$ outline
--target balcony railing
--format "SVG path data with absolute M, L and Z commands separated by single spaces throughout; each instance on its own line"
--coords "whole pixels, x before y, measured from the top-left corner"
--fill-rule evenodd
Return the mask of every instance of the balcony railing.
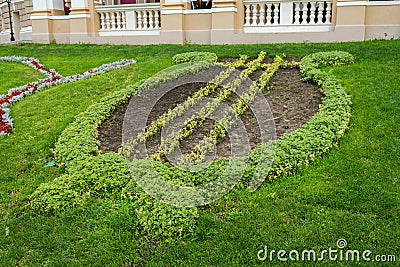
M 261 1 L 249 0 L 244 0 L 245 14 L 244 28 L 245 32 L 288 32 L 301 30 L 302 31 L 328 31 L 331 23 L 332 11 L 332 0 L 326 1 L 283 1 L 265 0 Z
M 151 3 L 149 4 L 121 5 L 103 6 L 96 6 L 96 10 L 100 16 L 100 28 L 99 32 L 100 36 L 115 35 L 119 34 L 128 35 L 138 35 L 159 34 L 160 28 L 160 3 Z
M 245 22 L 244 26 L 257 26 L 276 25 L 280 25 L 280 2 L 269 2 L 249 1 L 245 1 Z

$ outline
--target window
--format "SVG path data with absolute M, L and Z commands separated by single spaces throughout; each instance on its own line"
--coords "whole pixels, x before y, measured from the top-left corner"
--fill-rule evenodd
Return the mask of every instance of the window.
M 203 1 L 201 0 L 194 0 L 194 1 L 192 0 L 191 3 L 192 9 L 211 9 L 212 5 L 212 1 L 210 0 L 206 1 L 208 0 Z

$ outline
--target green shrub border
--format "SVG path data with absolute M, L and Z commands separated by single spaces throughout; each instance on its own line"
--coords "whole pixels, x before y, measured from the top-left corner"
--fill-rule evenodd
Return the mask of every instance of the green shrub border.
M 172 238 L 179 235 L 192 234 L 195 230 L 195 223 L 198 216 L 197 208 L 183 208 L 171 207 L 153 200 L 138 189 L 123 156 L 115 153 L 100 154 L 97 128 L 106 120 L 117 107 L 127 102 L 133 95 L 142 93 L 148 88 L 157 84 L 174 79 L 185 74 L 195 73 L 210 66 L 205 62 L 197 62 L 188 64 L 172 66 L 174 71 L 168 70 L 145 81 L 140 82 L 102 98 L 100 102 L 92 105 L 85 111 L 77 116 L 74 121 L 61 134 L 55 146 L 54 151 L 57 163 L 66 168 L 66 173 L 50 182 L 42 184 L 31 196 L 31 207 L 40 212 L 59 212 L 71 207 L 83 206 L 90 197 L 107 197 L 131 199 L 137 203 L 136 215 L 138 219 L 138 225 L 144 234 L 157 238 Z M 285 174 L 290 174 L 296 169 L 303 167 L 321 156 L 333 147 L 337 146 L 339 138 L 343 136 L 348 127 L 351 114 L 351 101 L 338 80 L 331 75 L 318 68 L 331 65 L 338 66 L 354 63 L 354 57 L 349 53 L 338 51 L 314 53 L 301 59 L 300 70 L 303 76 L 303 80 L 316 82 L 324 95 L 320 109 L 310 120 L 295 131 L 284 135 L 277 141 L 275 159 L 270 172 L 269 179 Z M 248 177 L 252 176 L 259 160 L 261 146 L 253 151 L 249 157 L 250 167 L 246 172 Z M 216 162 L 212 167 L 220 169 L 223 164 Z
M 300 70 L 303 77 L 302 81 L 311 81 L 316 82 L 324 96 L 318 113 L 298 129 L 288 134 L 284 134 L 277 142 L 275 157 L 269 178 L 271 179 L 282 174 L 290 174 L 296 169 L 300 167 L 306 166 L 317 158 L 321 156 L 333 147 L 337 147 L 339 138 L 342 137 L 348 128 L 351 115 L 351 100 L 349 95 L 347 95 L 339 80 L 318 68 L 325 66 L 339 66 L 353 64 L 355 60 L 354 56 L 346 52 L 340 51 L 333 51 L 329 52 L 322 52 L 311 54 L 303 58 L 300 63 Z
M 175 64 L 185 63 L 203 61 L 209 62 L 214 63 L 212 62 L 217 62 L 218 58 L 216 54 L 212 52 L 185 52 L 187 53 L 183 53 L 174 55 L 172 59 Z

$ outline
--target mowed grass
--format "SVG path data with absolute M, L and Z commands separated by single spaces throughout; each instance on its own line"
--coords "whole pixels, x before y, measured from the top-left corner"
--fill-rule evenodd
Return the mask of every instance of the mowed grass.
M 21 86 L 26 84 L 30 82 L 34 82 L 39 80 L 45 78 L 45 76 L 39 72 L 30 67 L 26 66 L 21 63 L 11 62 L 0 62 L 0 72 L 1 76 L 0 91 L 0 95 L 6 94 L 9 89 Z
M 347 240 L 349 249 L 370 250 L 376 255 L 396 255 L 397 263 L 386 263 L 385 266 L 398 266 L 400 238 L 399 220 L 400 134 L 400 40 L 353 43 L 326 44 L 244 45 L 235 46 L 159 45 L 147 46 L 43 45 L 1 46 L 0 55 L 19 55 L 37 57 L 46 67 L 54 68 L 65 76 L 84 71 L 102 64 L 126 58 L 136 58 L 137 64 L 90 79 L 51 88 L 31 96 L 11 107 L 16 129 L 13 134 L 0 140 L 0 266 L 133 266 L 137 265 L 156 266 L 255 266 L 276 265 L 315 266 L 316 262 L 278 262 L 275 251 L 275 262 L 259 261 L 256 254 L 266 246 L 271 250 L 308 250 L 337 249 L 336 241 L 341 238 Z M 116 203 L 105 200 L 94 200 L 85 208 L 73 209 L 59 215 L 37 215 L 27 207 L 29 195 L 42 183 L 53 179 L 63 173 L 63 169 L 42 167 L 52 157 L 51 148 L 64 128 L 82 111 L 108 93 L 122 88 L 131 83 L 148 77 L 172 64 L 171 56 L 177 53 L 191 51 L 213 51 L 220 57 L 237 57 L 240 53 L 254 57 L 261 50 L 276 54 L 299 57 L 318 51 L 342 50 L 352 53 L 357 59 L 355 65 L 326 69 L 341 80 L 352 99 L 353 109 L 350 128 L 337 149 L 331 151 L 307 168 L 299 171 L 294 175 L 267 182 L 253 194 L 242 190 L 234 192 L 223 201 L 204 212 L 199 220 L 197 237 L 169 243 L 154 243 L 136 236 L 129 226 L 129 214 L 134 214 L 127 203 Z M 366 265 L 364 261 L 354 262 L 324 260 L 323 265 Z M 1 89 L 8 77 L 0 75 Z M 19 82 L 27 77 L 18 76 Z

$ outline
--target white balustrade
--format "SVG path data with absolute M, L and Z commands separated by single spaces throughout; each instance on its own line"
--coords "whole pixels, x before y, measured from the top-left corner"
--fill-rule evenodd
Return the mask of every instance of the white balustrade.
M 100 32 L 107 32 L 130 31 L 151 31 L 160 29 L 160 3 L 152 3 L 150 4 L 140 4 L 130 5 L 96 6 L 96 10 L 100 16 Z
M 259 26 L 272 25 L 276 25 L 280 24 L 280 11 L 279 6 L 281 5 L 277 2 L 271 2 L 248 1 L 244 2 L 245 10 L 245 26 Z
M 292 27 L 287 28 L 286 26 L 314 25 L 315 26 L 324 25 L 328 26 L 331 24 L 332 0 L 326 1 L 289 1 L 263 0 L 259 1 L 255 0 L 244 0 L 244 28 L 250 31 L 247 32 L 258 32 L 254 29 L 262 29 L 259 27 L 274 27 L 271 29 L 279 29 L 282 31 L 288 31 L 296 29 Z M 317 27 L 311 27 L 309 28 L 317 29 Z
M 331 24 L 331 19 L 332 1 L 309 1 L 305 2 L 299 1 L 301 2 L 293 2 L 294 10 L 293 20 L 293 24 L 308 25 L 312 25 Z

